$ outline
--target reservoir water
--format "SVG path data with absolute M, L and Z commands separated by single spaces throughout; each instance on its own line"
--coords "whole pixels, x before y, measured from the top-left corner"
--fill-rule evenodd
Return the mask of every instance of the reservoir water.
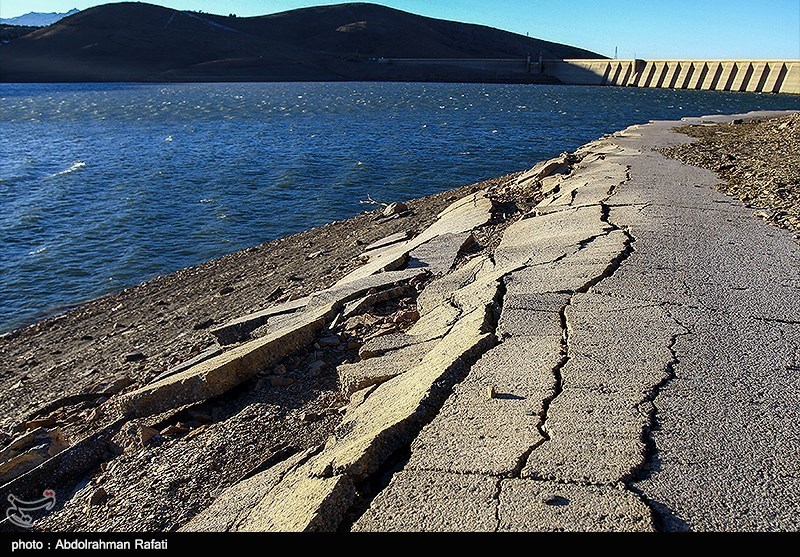
M 707 114 L 800 108 L 800 96 L 588 87 L 472 84 L 330 83 L 117 84 L 0 84 L 0 332 L 7 331 L 54 311 L 236 250 L 359 213 L 367 196 L 386 201 L 410 199 L 522 169 L 634 123 Z

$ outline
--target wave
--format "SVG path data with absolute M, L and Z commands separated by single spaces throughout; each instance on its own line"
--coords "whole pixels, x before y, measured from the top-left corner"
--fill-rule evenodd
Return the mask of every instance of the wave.
M 77 161 L 71 165 L 68 169 L 64 170 L 48 176 L 47 178 L 52 178 L 71 173 L 76 171 L 86 166 L 86 163 L 82 161 Z

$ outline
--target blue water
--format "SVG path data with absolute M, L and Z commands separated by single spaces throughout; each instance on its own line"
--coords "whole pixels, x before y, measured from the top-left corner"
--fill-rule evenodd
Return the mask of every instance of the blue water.
M 518 170 L 629 125 L 655 119 L 766 109 L 800 109 L 800 97 L 729 93 L 526 85 L 351 83 L 276 84 L 2 84 L 0 92 L 0 331 L 11 329 L 64 306 L 101 295 L 249 246 L 359 213 L 366 196 L 389 201 L 417 197 Z

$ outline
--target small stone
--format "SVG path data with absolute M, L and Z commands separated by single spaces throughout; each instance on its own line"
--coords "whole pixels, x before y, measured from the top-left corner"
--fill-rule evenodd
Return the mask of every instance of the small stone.
M 159 434 L 166 436 L 179 436 L 189 432 L 189 428 L 183 424 L 179 422 L 179 423 L 171 425 L 162 430 Z
M 310 253 L 305 256 L 305 259 L 308 260 L 314 259 L 323 255 L 325 251 L 320 250 L 315 252 Z
M 270 378 L 270 382 L 272 386 L 277 387 L 286 387 L 292 385 L 295 381 L 291 377 L 283 376 L 274 376 Z
M 559 495 L 555 494 L 546 494 L 542 496 L 542 502 L 548 505 L 553 506 L 561 506 L 569 504 L 569 500 Z
M 319 420 L 320 418 L 319 414 L 315 412 L 311 411 L 307 411 L 302 414 L 301 419 L 304 422 L 315 422 Z
M 54 417 L 44 418 L 35 420 L 31 420 L 23 424 L 23 428 L 27 430 L 35 429 L 41 427 L 49 427 L 54 425 L 57 423 L 57 419 Z
M 328 337 L 323 337 L 318 340 L 317 343 L 320 347 L 333 347 L 338 346 L 342 343 L 339 338 L 335 336 L 326 336 Z
M 282 375 L 286 373 L 287 369 L 285 365 L 283 364 L 279 364 L 279 365 L 274 368 L 273 367 L 272 373 L 275 375 Z
M 79 339 L 85 341 L 90 341 L 94 340 L 94 337 L 91 335 L 86 334 L 88 335 L 84 335 Z
M 123 358 L 125 362 L 134 362 L 141 361 L 147 358 L 147 356 L 141 352 L 131 352 L 125 354 Z
M 399 323 L 403 322 L 408 323 L 415 322 L 419 320 L 420 316 L 418 311 L 414 309 L 404 309 L 406 310 L 401 310 L 396 313 L 393 319 L 394 323 Z
M 144 426 L 140 426 L 138 430 L 138 437 L 140 442 L 144 445 L 148 443 L 155 436 L 160 434 L 159 431 L 153 428 Z
M 283 290 L 284 289 L 279 286 L 275 288 L 266 296 L 266 301 L 271 301 L 277 298 L 283 294 Z
M 293 273 L 287 276 L 287 280 L 298 282 L 303 280 L 303 278 Z
M 106 490 L 102 487 L 98 487 L 91 495 L 89 499 L 89 506 L 95 506 L 99 505 L 105 501 L 108 497 Z
M 347 349 L 350 350 L 358 350 L 362 347 L 362 343 L 359 342 L 354 340 L 352 340 L 347 343 Z
M 487 388 L 487 394 L 490 399 L 492 399 L 496 397 L 496 393 L 495 386 L 490 384 Z
M 402 213 L 408 211 L 408 207 L 405 203 L 401 202 L 394 202 L 387 206 L 384 210 L 382 214 L 387 217 Z
M 233 286 L 227 285 L 218 291 L 219 296 L 220 295 L 226 295 L 232 293 L 234 290 Z
M 126 375 L 122 375 L 113 379 L 110 383 L 106 384 L 102 392 L 105 396 L 109 396 L 117 393 L 121 391 L 134 383 L 133 379 Z
M 215 324 L 215 320 L 210 318 L 198 322 L 193 325 L 193 329 L 196 330 L 203 330 L 208 328 L 214 325 Z
M 739 125 L 744 123 L 744 120 L 742 119 L 735 119 L 730 123 L 733 125 Z
M 321 360 L 317 360 L 312 362 L 308 365 L 308 369 L 312 376 L 318 376 L 322 370 L 326 365 L 325 361 Z

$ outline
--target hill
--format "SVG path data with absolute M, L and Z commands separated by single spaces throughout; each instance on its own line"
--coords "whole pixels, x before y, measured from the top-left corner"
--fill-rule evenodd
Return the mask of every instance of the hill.
M 551 58 L 598 58 L 598 54 L 566 45 L 544 41 L 488 27 L 429 18 L 373 4 L 359 3 L 307 8 L 258 17 L 223 16 L 177 10 L 141 3 L 105 4 L 80 12 L 4 45 L 0 51 L 0 73 L 2 81 L 290 81 L 359 80 L 482 81 L 536 81 L 543 78 L 527 72 L 524 61 L 527 56 Z M 518 59 L 519 64 L 477 64 L 464 59 Z M 395 58 L 449 59 L 435 63 L 386 62 Z
M 20 16 L 9 18 L 0 18 L 0 24 L 21 26 L 42 27 L 50 25 L 68 16 L 78 13 L 78 9 L 73 9 L 62 13 L 50 12 L 46 13 L 40 12 L 30 12 Z

